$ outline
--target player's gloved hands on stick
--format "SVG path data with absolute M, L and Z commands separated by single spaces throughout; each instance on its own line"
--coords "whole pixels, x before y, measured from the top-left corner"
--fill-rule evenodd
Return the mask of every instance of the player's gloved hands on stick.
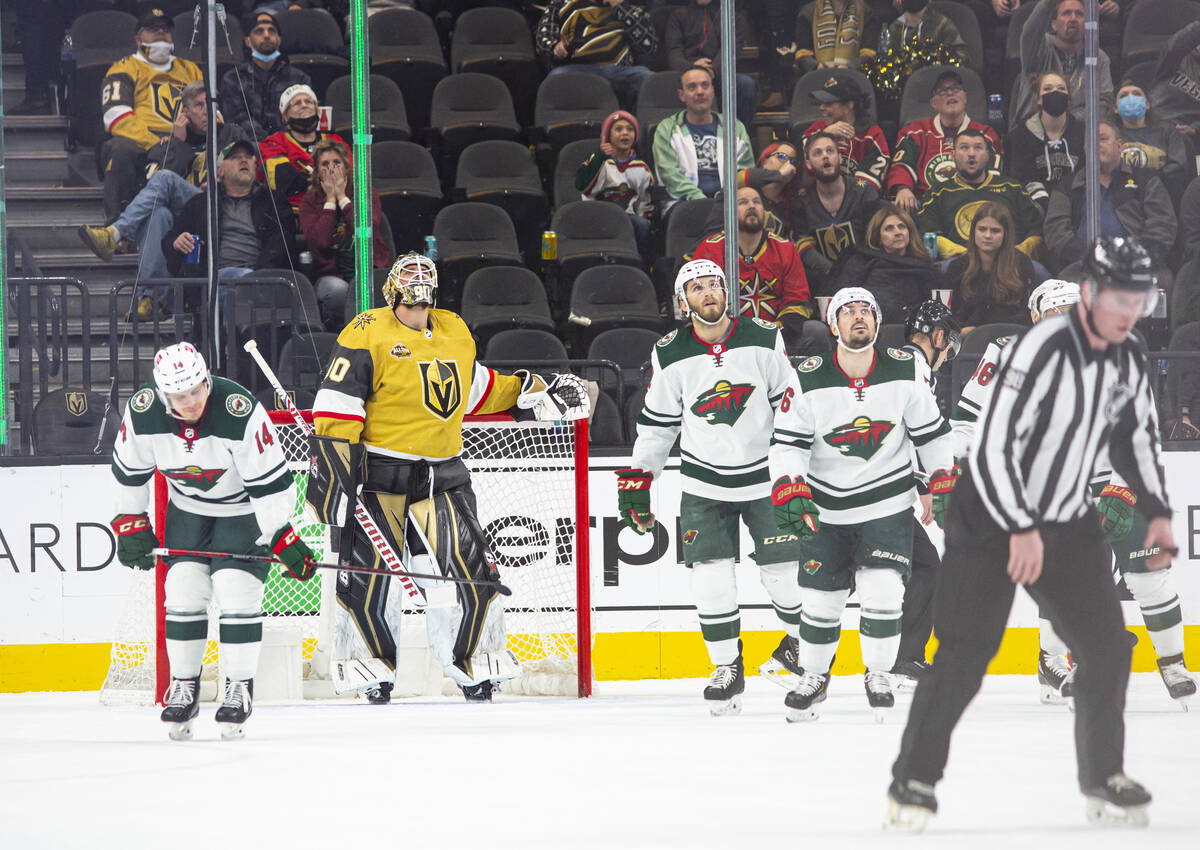
M 277 531 L 272 540 L 271 545 L 272 552 L 285 566 L 288 571 L 297 579 L 301 581 L 307 581 L 316 572 L 312 562 L 315 560 L 315 554 L 296 533 L 290 524 L 284 526 Z
M 651 472 L 636 468 L 617 469 L 618 483 L 618 511 L 623 521 L 631 528 L 640 535 L 653 528 L 656 520 L 650 510 L 650 488 L 652 480 Z
M 139 514 L 124 514 L 114 517 L 110 524 L 116 535 L 118 560 L 127 567 L 148 570 L 154 568 L 156 560 L 151 551 L 158 546 L 159 542 L 150 525 L 147 513 Z
M 1100 516 L 1104 541 L 1111 544 L 1126 537 L 1131 531 L 1134 520 L 1136 497 L 1129 489 L 1108 483 L 1102 490 L 1098 499 L 1097 510 Z
M 932 499 L 932 508 L 935 521 L 939 528 L 945 528 L 945 516 L 950 495 L 954 488 L 961 473 L 960 467 L 956 464 L 949 469 L 939 469 L 932 473 L 929 480 L 929 488 Z
M 776 525 L 782 530 L 797 535 L 800 539 L 807 540 L 819 531 L 819 510 L 812 498 L 811 490 L 802 477 L 798 477 L 794 480 L 789 476 L 782 476 L 774 482 L 771 497 Z

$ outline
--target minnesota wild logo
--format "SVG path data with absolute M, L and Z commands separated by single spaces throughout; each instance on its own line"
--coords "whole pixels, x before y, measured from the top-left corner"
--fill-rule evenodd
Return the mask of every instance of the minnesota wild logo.
M 732 426 L 745 410 L 746 404 L 755 389 L 754 384 L 733 384 L 724 380 L 719 380 L 712 389 L 702 392 L 690 408 L 693 414 L 711 424 L 723 424 Z
M 191 487 L 204 491 L 210 490 L 215 486 L 226 470 L 222 469 L 204 469 L 195 465 L 189 465 L 183 468 L 164 470 L 162 472 L 164 476 L 185 486 Z
M 865 416 L 860 416 L 850 423 L 839 426 L 823 436 L 825 442 L 846 456 L 859 458 L 865 461 L 870 460 L 882 445 L 887 436 L 895 428 L 894 423 L 886 421 L 875 421 Z

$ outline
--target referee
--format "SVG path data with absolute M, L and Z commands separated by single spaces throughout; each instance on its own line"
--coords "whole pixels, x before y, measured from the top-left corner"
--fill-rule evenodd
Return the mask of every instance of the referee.
M 1149 792 L 1123 774 L 1124 727 L 1123 712 L 1131 652 L 1098 518 L 1088 499 L 1088 483 L 1098 455 L 1107 447 L 1114 468 L 1126 479 L 1149 523 L 1145 547 L 1161 547 L 1146 563 L 1150 570 L 1168 567 L 1175 548 L 1159 455 L 1157 419 L 1145 355 L 1129 336 L 1137 320 L 1151 312 L 1158 293 L 1148 253 L 1132 238 L 1098 239 L 1085 260 L 1080 302 L 1065 316 L 1040 322 L 1006 347 L 963 474 L 951 500 L 946 530 L 946 549 L 934 595 L 934 629 L 940 642 L 933 666 L 919 681 L 889 789 L 888 826 L 919 831 L 937 808 L 933 785 L 943 777 L 952 730 L 979 688 L 989 662 L 999 649 L 1017 583 L 1025 586 L 1071 649 L 1077 666 L 1074 690 L 1078 778 L 1090 819 L 1146 824 Z

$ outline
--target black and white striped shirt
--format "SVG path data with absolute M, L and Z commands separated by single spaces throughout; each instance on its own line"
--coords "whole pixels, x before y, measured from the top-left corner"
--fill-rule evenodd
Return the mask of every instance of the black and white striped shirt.
M 1145 356 L 1133 340 L 1097 352 L 1090 347 L 1076 309 L 1066 317 L 1044 320 L 1005 347 L 990 397 L 979 417 L 980 429 L 970 451 L 970 469 L 982 500 L 993 520 L 1008 532 L 1022 532 L 1049 523 L 1065 522 L 1081 517 L 1088 508 L 1088 485 L 1098 458 L 1107 446 L 1112 465 L 1137 495 L 1139 509 L 1149 518 L 1171 516 L 1159 454 L 1158 425 Z

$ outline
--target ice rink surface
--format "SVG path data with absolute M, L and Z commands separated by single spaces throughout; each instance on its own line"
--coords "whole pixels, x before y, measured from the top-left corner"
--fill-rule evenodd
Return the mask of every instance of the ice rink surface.
M 0 695 L 0 846 L 3 850 L 187 848 L 554 848 L 792 848 L 891 847 L 1127 850 L 1200 848 L 1200 704 L 1187 714 L 1169 701 L 1157 674 L 1137 674 L 1131 682 L 1127 714 L 1127 771 L 1155 794 L 1148 831 L 1090 827 L 1076 786 L 1071 715 L 1066 708 L 1040 705 L 1034 676 L 990 676 L 956 732 L 947 776 L 938 789 L 941 812 L 923 836 L 885 834 L 880 828 L 889 776 L 910 702 L 906 694 L 883 726 L 873 722 L 858 677 L 835 677 L 818 721 L 790 726 L 783 721 L 782 688 L 750 677 L 741 716 L 711 718 L 699 697 L 702 681 L 601 682 L 590 701 L 500 697 L 489 707 L 448 699 L 401 700 L 382 708 L 356 702 L 257 705 L 242 742 L 220 742 L 211 703 L 203 704 L 192 743 L 169 742 L 155 709 L 101 708 L 95 693 Z

